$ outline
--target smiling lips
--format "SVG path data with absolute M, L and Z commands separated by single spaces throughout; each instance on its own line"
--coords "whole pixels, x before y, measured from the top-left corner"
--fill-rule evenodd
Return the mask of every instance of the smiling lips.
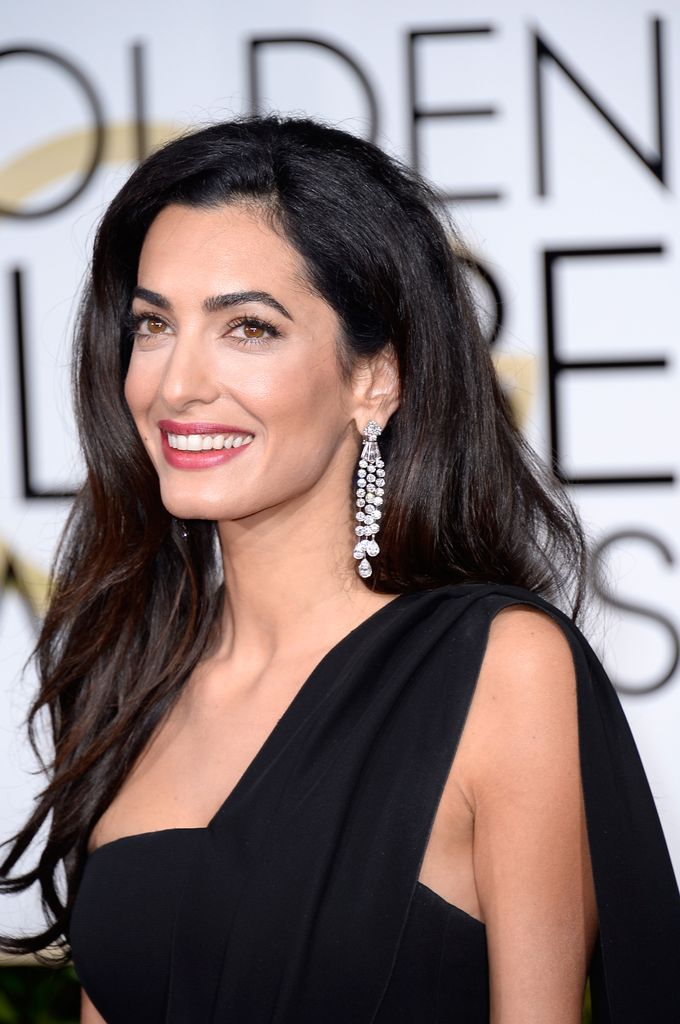
M 167 462 L 176 469 L 205 469 L 219 464 L 233 457 L 250 445 L 254 438 L 253 434 L 241 428 L 211 423 L 182 423 L 175 421 L 163 420 L 158 423 L 161 433 L 163 454 Z

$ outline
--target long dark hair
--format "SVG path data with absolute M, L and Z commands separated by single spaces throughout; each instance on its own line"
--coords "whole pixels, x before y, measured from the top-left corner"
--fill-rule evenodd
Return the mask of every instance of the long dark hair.
M 28 718 L 29 736 L 39 757 L 35 726 L 40 713 L 49 712 L 54 758 L 42 765 L 50 780 L 0 868 L 0 891 L 19 892 L 38 882 L 49 926 L 38 935 L 0 939 L 0 947 L 9 952 L 34 952 L 53 942 L 68 956 L 68 916 L 84 865 L 88 836 L 194 667 L 215 639 L 224 597 L 214 523 L 193 521 L 185 538 L 161 503 L 156 473 L 140 440 L 122 393 L 132 343 L 126 325 L 142 242 L 154 217 L 171 202 L 209 208 L 232 202 L 255 203 L 302 256 L 312 285 L 337 313 L 343 329 L 340 366 L 392 344 L 398 363 L 402 399 L 380 441 L 389 466 L 390 485 L 381 526 L 380 554 L 369 586 L 386 593 L 413 591 L 458 582 L 494 581 L 524 586 L 578 612 L 582 592 L 584 544 L 578 521 L 566 496 L 544 474 L 513 423 L 495 376 L 470 296 L 466 258 L 454 252 L 452 230 L 431 189 L 417 175 L 370 143 L 313 121 L 266 116 L 217 124 L 177 139 L 153 154 L 135 171 L 108 208 L 96 236 L 91 274 L 79 314 L 74 365 L 75 405 L 88 476 L 76 498 L 55 561 L 51 600 L 34 656 L 41 686 Z M 14 877 L 8 876 L 50 816 L 48 838 L 36 867 Z

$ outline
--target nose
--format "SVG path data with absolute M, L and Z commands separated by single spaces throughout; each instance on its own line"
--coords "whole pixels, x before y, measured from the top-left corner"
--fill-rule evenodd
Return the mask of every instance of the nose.
M 161 398 L 169 408 L 179 411 L 194 403 L 209 404 L 219 396 L 218 379 L 211 364 L 208 349 L 202 342 L 200 331 L 184 331 L 177 335 L 169 351 L 160 386 Z

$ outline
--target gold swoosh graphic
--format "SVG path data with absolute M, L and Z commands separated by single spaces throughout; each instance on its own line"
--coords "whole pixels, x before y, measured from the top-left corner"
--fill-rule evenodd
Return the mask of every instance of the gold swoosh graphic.
M 85 166 L 91 155 L 94 135 L 90 129 L 71 132 L 48 140 L 16 157 L 0 168 L 0 200 L 5 207 L 21 212 L 21 203 L 29 196 Z M 123 163 L 137 159 L 136 126 L 128 121 L 107 125 L 105 129 L 102 163 Z M 158 121 L 145 125 L 145 134 L 149 151 L 159 147 L 162 143 L 182 133 L 185 128 L 174 123 Z
M 24 600 L 33 614 L 38 617 L 42 616 L 46 610 L 49 590 L 49 575 L 43 570 L 24 559 L 11 549 L 8 544 L 0 539 L 0 597 L 8 592 L 14 591 Z
M 537 388 L 537 362 L 536 357 L 529 355 L 516 355 L 503 352 L 501 353 L 492 353 L 492 359 L 503 390 L 508 400 L 515 424 L 521 429 L 526 425 Z

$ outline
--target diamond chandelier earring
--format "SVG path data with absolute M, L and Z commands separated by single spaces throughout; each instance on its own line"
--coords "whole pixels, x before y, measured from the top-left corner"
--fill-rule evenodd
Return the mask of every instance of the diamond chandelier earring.
M 364 442 L 357 474 L 356 505 L 356 515 L 357 525 L 354 530 L 358 538 L 353 554 L 358 563 L 357 570 L 360 576 L 365 579 L 371 576 L 373 569 L 367 558 L 377 556 L 381 550 L 375 538 L 378 532 L 384 493 L 385 471 L 377 440 L 382 431 L 380 427 L 374 420 L 369 420 L 362 433 Z

